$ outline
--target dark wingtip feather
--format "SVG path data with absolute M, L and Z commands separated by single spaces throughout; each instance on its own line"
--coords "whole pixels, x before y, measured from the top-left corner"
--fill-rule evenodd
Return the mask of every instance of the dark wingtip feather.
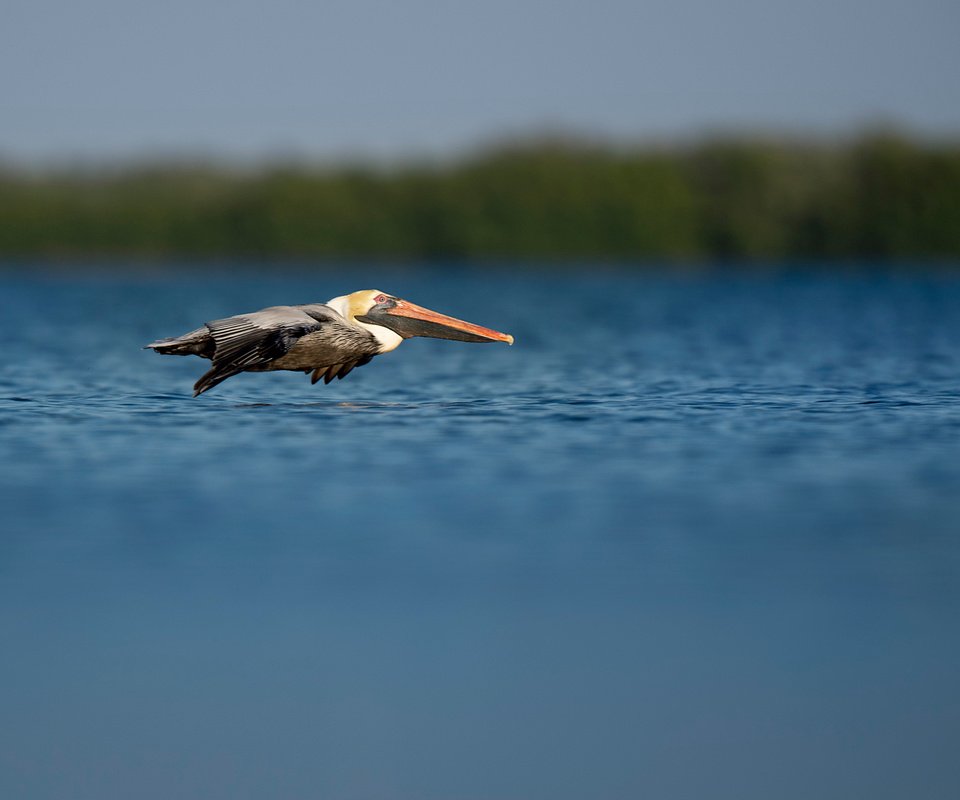
M 221 371 L 217 368 L 213 368 L 200 377 L 194 385 L 194 392 L 193 396 L 196 397 L 209 390 L 238 372 L 234 371 Z

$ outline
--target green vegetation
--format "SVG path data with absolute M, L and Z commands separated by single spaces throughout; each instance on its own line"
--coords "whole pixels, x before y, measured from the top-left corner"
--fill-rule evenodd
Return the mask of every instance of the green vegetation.
M 0 256 L 317 257 L 604 259 L 731 259 L 960 257 L 960 143 L 919 143 L 892 136 L 871 136 L 843 145 L 758 141 L 715 141 L 679 148 L 618 148 L 546 141 L 498 149 L 448 165 L 415 164 L 387 169 L 368 167 L 272 167 L 253 172 L 199 167 L 152 166 L 102 172 L 0 170 Z

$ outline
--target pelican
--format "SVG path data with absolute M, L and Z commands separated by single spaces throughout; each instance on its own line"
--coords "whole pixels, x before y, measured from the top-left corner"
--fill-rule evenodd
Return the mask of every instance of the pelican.
M 513 345 L 513 336 L 435 312 L 372 288 L 337 297 L 325 303 L 273 307 L 208 322 L 201 327 L 182 336 L 161 339 L 145 346 L 158 353 L 170 355 L 195 355 L 211 360 L 213 366 L 194 385 L 194 398 L 240 372 L 291 370 L 312 374 L 311 383 L 343 378 L 356 367 L 368 364 L 375 356 L 395 350 L 404 339 L 416 336 L 472 342 L 504 342 Z

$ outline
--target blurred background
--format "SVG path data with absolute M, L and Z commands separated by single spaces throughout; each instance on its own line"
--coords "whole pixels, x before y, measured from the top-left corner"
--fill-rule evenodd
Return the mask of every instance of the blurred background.
M 7 0 L 0 29 L 0 602 L 0 796 L 27 800 L 137 798 L 509 799 L 958 797 L 960 724 L 960 254 L 960 6 L 933 0 L 554 2 L 166 2 Z M 517 336 L 514 348 L 418 339 L 325 387 L 294 373 L 240 374 L 195 401 L 189 394 L 204 362 L 142 352 L 144 343 L 269 304 L 316 302 L 371 287 Z
M 960 256 L 960 184 L 957 9 L 945 2 L 738 2 L 568 3 L 300 2 L 173 3 L 160 9 L 112 0 L 74 4 L 13 2 L 0 35 L 0 89 L 5 117 L 0 137 L 0 253 L 7 257 L 170 257 L 623 260 L 948 258 Z

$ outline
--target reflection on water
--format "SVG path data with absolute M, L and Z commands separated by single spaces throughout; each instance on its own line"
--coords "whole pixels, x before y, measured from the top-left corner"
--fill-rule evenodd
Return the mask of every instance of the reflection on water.
M 6 357 L 0 367 L 0 498 L 5 518 L 0 543 L 0 797 L 536 798 L 956 796 L 960 775 L 953 753 L 960 731 L 957 613 L 960 608 L 960 281 L 944 276 L 824 277 L 559 275 L 370 273 L 354 275 L 152 279 L 4 278 L 0 296 Z M 141 344 L 229 313 L 322 298 L 374 284 L 411 300 L 516 333 L 515 348 L 414 340 L 326 388 L 296 373 L 240 375 L 195 401 L 188 395 L 203 362 L 142 353 Z

